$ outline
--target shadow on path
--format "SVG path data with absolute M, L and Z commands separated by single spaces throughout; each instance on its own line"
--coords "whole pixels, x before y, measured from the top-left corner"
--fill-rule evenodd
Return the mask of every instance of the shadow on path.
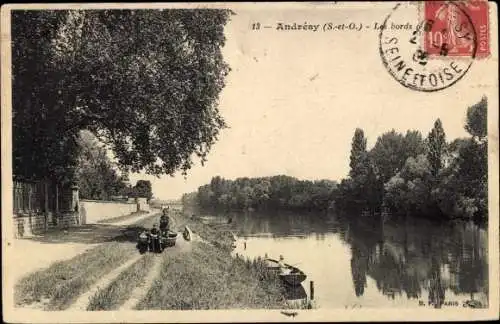
M 25 238 L 22 240 L 44 243 L 50 243 L 54 244 L 61 243 L 76 243 L 93 244 L 109 242 L 133 242 L 135 243 L 140 232 L 146 228 L 151 228 L 154 223 L 158 221 L 158 215 L 151 215 L 131 225 L 124 226 L 107 224 L 88 224 L 70 228 L 66 230 L 54 229 L 48 231 L 40 235 L 29 238 Z

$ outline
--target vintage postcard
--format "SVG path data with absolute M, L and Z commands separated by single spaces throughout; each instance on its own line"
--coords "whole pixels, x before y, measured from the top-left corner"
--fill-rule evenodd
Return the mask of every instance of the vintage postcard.
M 496 3 L 480 0 L 417 2 L 193 3 L 11 4 L 1 8 L 2 255 L 3 311 L 5 322 L 42 323 L 408 321 L 482 320 L 499 318 L 499 140 L 498 9 Z

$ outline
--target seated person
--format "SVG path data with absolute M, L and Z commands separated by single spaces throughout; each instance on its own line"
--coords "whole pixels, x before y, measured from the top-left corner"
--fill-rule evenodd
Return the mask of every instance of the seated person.
M 286 274 L 290 273 L 290 270 L 285 266 L 284 261 L 284 257 L 281 255 L 280 255 L 278 263 L 279 269 L 280 274 Z
M 150 251 L 153 252 L 159 252 L 160 250 L 160 238 L 158 237 L 152 237 L 150 241 Z M 154 224 L 153 227 L 150 232 L 152 236 L 153 235 L 157 235 L 160 234 L 156 224 Z
M 141 239 L 145 239 L 144 240 L 148 238 L 149 234 L 150 233 L 146 230 L 143 230 L 140 234 L 139 236 Z
M 159 232 L 157 228 L 157 224 L 154 224 L 153 227 L 150 232 L 151 234 L 155 235 L 159 234 Z

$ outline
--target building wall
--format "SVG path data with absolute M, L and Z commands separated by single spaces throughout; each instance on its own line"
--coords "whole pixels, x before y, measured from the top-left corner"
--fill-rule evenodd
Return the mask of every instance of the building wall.
M 144 211 L 149 211 L 150 209 L 150 207 L 147 201 L 147 198 L 137 198 L 137 201 L 139 210 Z
M 126 215 L 130 214 L 137 211 L 138 205 L 135 203 L 108 201 L 80 200 L 79 209 L 81 223 L 84 224 L 96 223 L 96 222 L 108 219 Z
M 55 185 L 49 182 L 37 181 L 39 182 L 24 182 L 14 181 L 13 199 L 14 204 L 13 217 L 14 233 L 16 238 L 28 237 L 32 235 L 41 234 L 47 230 L 53 228 L 64 228 L 97 222 L 108 219 L 126 215 L 139 211 L 149 211 L 150 207 L 146 198 L 135 198 L 128 202 L 124 201 L 109 201 L 79 200 L 78 186 L 69 186 Z

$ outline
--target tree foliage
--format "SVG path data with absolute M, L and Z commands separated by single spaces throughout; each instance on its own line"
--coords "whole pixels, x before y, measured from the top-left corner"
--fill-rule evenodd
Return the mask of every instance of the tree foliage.
M 82 131 L 78 143 L 81 149 L 79 157 L 79 164 L 78 164 L 76 181 L 79 186 L 79 195 L 81 199 L 106 200 L 110 200 L 112 196 L 117 196 L 126 194 L 128 179 L 128 174 L 119 175 L 115 166 L 107 155 L 106 149 L 100 146 L 96 138 L 89 131 Z
M 468 108 L 465 127 L 472 137 L 457 139 L 448 144 L 441 121 L 437 119 L 425 142 L 419 131 L 408 131 L 404 136 L 393 130 L 380 136 L 372 149 L 366 153 L 356 154 L 356 163 L 352 163 L 358 136 L 354 135 L 351 159 L 349 178 L 342 180 L 334 195 L 335 205 L 341 208 L 368 208 L 372 210 L 383 204 L 395 213 L 431 217 L 437 219 L 455 218 L 472 219 L 483 221 L 487 220 L 487 195 L 488 173 L 486 126 L 487 120 L 487 98 L 482 98 L 480 102 Z M 363 132 L 356 130 L 357 135 Z
M 214 177 L 209 184 L 199 187 L 197 194 L 197 203 L 202 207 L 220 209 L 246 209 L 250 208 L 261 209 L 283 209 L 306 210 L 323 210 L 327 209 L 332 198 L 332 194 L 337 185 L 335 181 L 323 180 L 315 181 L 299 180 L 292 177 L 279 175 L 279 176 L 256 178 L 238 178 L 234 180 L 228 180 L 218 176 Z M 192 201 L 192 197 L 188 194 L 184 196 L 183 200 L 187 202 Z
M 486 134 L 481 131 L 486 129 L 486 105 L 486 99 L 484 98 L 477 104 L 468 108 L 466 125 L 474 125 L 473 129 L 466 126 L 472 137 L 456 139 L 448 145 L 445 141 L 445 134 L 440 121 L 437 120 L 427 140 L 428 149 L 426 155 L 420 154 L 416 160 L 408 159 L 403 170 L 393 177 L 385 185 L 385 200 L 392 209 L 408 212 L 412 214 L 436 217 L 471 219 L 482 221 L 487 220 L 487 194 L 488 174 L 487 145 Z M 442 163 L 447 160 L 447 164 Z
M 403 153 L 405 150 L 403 134 L 397 133 L 394 129 L 389 132 L 385 133 L 377 138 L 375 146 L 370 150 L 370 154 L 377 169 L 382 182 L 386 182 L 404 166 L 406 154 Z
M 428 151 L 427 152 L 427 158 L 430 164 L 431 169 L 433 176 L 437 176 L 443 165 L 443 160 L 445 156 L 446 152 L 446 139 L 444 131 L 441 120 L 437 119 L 434 124 L 433 128 L 429 134 L 427 140 Z
M 14 173 L 26 177 L 55 176 L 59 167 L 66 171 L 62 174 L 71 174 L 67 169 L 75 166 L 78 132 L 83 129 L 91 130 L 114 151 L 120 167 L 126 171 L 144 170 L 152 174 L 172 174 L 179 169 L 185 172 L 193 165 L 193 155 L 198 156 L 203 163 L 225 122 L 218 112 L 218 97 L 229 69 L 220 52 L 225 42 L 224 27 L 231 13 L 227 10 L 205 9 L 172 9 L 168 10 L 49 10 L 13 11 L 12 20 L 13 54 L 13 101 Z
M 148 180 L 138 180 L 133 188 L 133 196 L 136 197 L 143 198 L 147 198 L 148 200 L 152 199 L 153 195 L 151 182 Z
M 385 185 L 385 199 L 387 206 L 409 213 L 418 214 L 428 214 L 432 207 L 430 203 L 431 187 L 431 180 L 430 165 L 425 155 L 421 154 L 415 158 L 409 157 L 401 171 L 390 179 Z
M 468 108 L 465 129 L 475 138 L 479 140 L 483 140 L 487 135 L 487 101 L 486 97 L 483 97 L 480 102 Z
M 366 152 L 367 139 L 365 138 L 363 129 L 356 128 L 352 141 L 351 147 L 350 164 L 350 176 L 352 177 L 356 175 L 354 173 L 356 168 L 359 163 L 359 161 Z

